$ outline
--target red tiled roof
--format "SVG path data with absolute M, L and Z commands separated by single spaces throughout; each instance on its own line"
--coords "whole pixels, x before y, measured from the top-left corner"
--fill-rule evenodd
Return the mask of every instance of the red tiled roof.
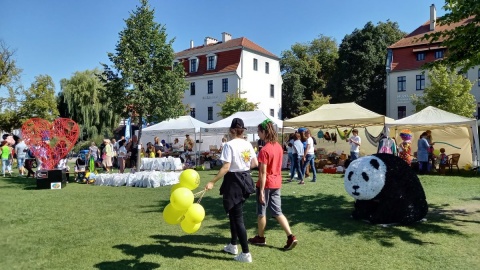
M 276 59 L 280 59 L 270 52 L 246 38 L 242 37 L 223 42 L 220 42 L 213 44 L 199 46 L 176 53 L 176 59 L 183 61 L 183 64 L 188 77 L 207 75 L 235 71 L 239 65 L 242 49 L 245 48 Z M 207 70 L 207 59 L 206 55 L 213 52 L 217 55 L 217 62 L 215 70 Z M 189 72 L 190 68 L 188 58 L 193 56 L 197 57 L 199 60 L 199 66 L 197 72 L 191 73 Z
M 189 71 L 189 67 L 190 69 L 188 58 L 183 58 L 183 65 L 188 78 L 189 77 L 207 75 L 219 73 L 231 72 L 236 70 L 240 62 L 240 58 L 242 50 L 240 48 L 232 50 L 226 51 L 216 53 L 217 57 L 217 62 L 215 70 L 207 70 L 207 59 L 206 54 L 198 56 L 199 62 L 199 66 L 197 72 L 191 73 Z
M 233 49 L 239 47 L 244 47 L 259 53 L 278 59 L 278 57 L 255 43 L 244 37 L 233 39 L 226 42 L 220 42 L 213 44 L 199 46 L 181 51 L 175 54 L 177 58 L 187 58 L 193 56 L 201 55 L 203 54 L 207 54 L 214 51 L 219 51 Z
M 472 16 L 459 22 L 448 25 L 443 25 L 441 26 L 437 24 L 434 31 L 430 31 L 430 21 L 428 21 L 419 27 L 411 33 L 402 39 L 390 46 L 391 49 L 407 47 L 412 46 L 429 44 L 429 40 L 420 40 L 425 34 L 430 33 L 438 32 L 446 30 L 451 30 L 459 26 L 473 22 L 474 17 Z M 437 42 L 441 42 L 445 39 L 441 37 Z

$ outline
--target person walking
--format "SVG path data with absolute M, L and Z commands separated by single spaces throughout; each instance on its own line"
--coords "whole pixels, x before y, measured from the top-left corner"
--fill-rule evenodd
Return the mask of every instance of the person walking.
M 6 140 L 5 140 L 1 142 L 1 146 L 0 148 L 1 152 L 2 166 L 2 170 L 3 176 L 4 178 L 6 173 L 7 173 L 11 176 L 12 176 L 11 172 L 9 169 L 11 162 L 11 148 L 8 144 Z
M 429 164 L 429 152 L 430 146 L 428 142 L 427 137 L 428 136 L 427 132 L 423 132 L 420 136 L 419 141 L 418 139 L 417 159 L 419 163 L 419 174 L 423 174 L 427 173 Z
M 317 178 L 317 176 L 315 166 L 315 153 L 314 142 L 310 131 L 307 129 L 305 132 L 305 134 L 307 145 L 305 152 L 304 159 L 303 167 L 302 169 L 303 175 L 306 175 L 306 170 L 308 166 L 309 164 L 313 175 L 313 180 L 312 178 L 311 182 L 316 182 Z
M 111 168 L 112 170 L 112 165 L 113 151 L 113 147 L 110 140 L 108 139 L 104 139 L 103 144 L 104 142 L 105 146 L 103 149 L 102 158 L 102 164 L 105 168 L 107 173 L 110 173 Z
M 302 162 L 304 154 L 304 148 L 300 138 L 301 138 L 301 136 L 299 132 L 295 133 L 295 140 L 293 146 L 293 163 L 294 161 L 293 171 L 288 182 L 293 182 L 294 172 L 298 173 L 297 174 L 297 176 L 300 180 L 299 184 L 304 184 L 304 177 L 302 171 Z
M 119 171 L 120 173 L 124 173 L 125 167 L 125 160 L 127 157 L 127 150 L 125 146 L 126 141 L 124 140 L 120 140 L 118 143 L 119 147 L 118 152 L 118 161 Z
M 257 159 L 253 148 L 251 144 L 243 139 L 243 134 L 246 129 L 243 120 L 239 118 L 234 118 L 231 123 L 230 134 L 232 140 L 226 143 L 222 151 L 220 159 L 223 163 L 222 167 L 215 177 L 205 186 L 205 190 L 211 190 L 215 184 L 220 178 L 224 177 L 220 190 L 220 194 L 223 195 L 223 206 L 229 217 L 231 238 L 229 244 L 224 247 L 224 251 L 234 255 L 238 254 L 237 239 L 239 240 L 241 246 L 242 252 L 233 258 L 237 261 L 244 262 L 252 262 L 252 257 L 249 250 L 243 215 L 243 207 L 246 200 L 249 196 L 255 192 L 251 176 L 250 169 L 258 166 Z
M 20 175 L 22 175 L 22 177 L 25 173 L 25 169 L 24 166 L 27 154 L 27 146 L 21 137 L 20 139 L 19 137 L 18 142 L 15 147 L 15 150 L 17 158 L 17 163 Z
M 282 211 L 281 206 L 282 169 L 283 150 L 281 146 L 277 141 L 277 134 L 271 120 L 267 119 L 258 126 L 258 134 L 261 139 L 265 141 L 265 145 L 259 153 L 258 157 L 259 169 L 259 176 L 256 185 L 257 216 L 258 228 L 257 234 L 255 237 L 248 239 L 249 243 L 257 245 L 266 245 L 265 229 L 267 221 L 266 218 L 267 207 L 271 214 L 278 222 L 287 235 L 287 240 L 286 244 L 283 248 L 287 250 L 293 249 L 297 244 L 297 239 L 292 233 L 289 223 Z

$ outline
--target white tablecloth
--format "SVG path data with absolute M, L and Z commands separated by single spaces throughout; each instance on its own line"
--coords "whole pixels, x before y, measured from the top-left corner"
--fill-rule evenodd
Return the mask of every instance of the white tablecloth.
M 148 172 L 144 171 L 144 172 L 131 173 L 117 174 L 119 173 L 111 174 L 98 174 L 95 179 L 95 185 L 104 186 L 124 186 L 156 188 L 161 186 L 172 185 L 179 183 L 179 176 L 181 172 L 171 172 L 149 171 Z

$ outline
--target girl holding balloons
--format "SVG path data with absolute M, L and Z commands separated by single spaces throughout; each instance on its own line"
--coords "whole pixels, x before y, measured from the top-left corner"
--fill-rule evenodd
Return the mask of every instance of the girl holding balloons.
M 255 192 L 250 172 L 250 169 L 258 166 L 256 155 L 251 143 L 243 139 L 243 134 L 245 130 L 243 120 L 239 118 L 234 118 L 231 123 L 230 132 L 231 140 L 224 145 L 220 159 L 224 164 L 218 173 L 205 187 L 206 190 L 211 190 L 216 182 L 224 176 L 223 182 L 220 188 L 220 194 L 223 195 L 223 206 L 229 217 L 231 237 L 230 243 L 222 249 L 226 252 L 237 255 L 238 251 L 237 244 L 237 237 L 243 251 L 237 256 L 233 258 L 237 261 L 244 262 L 252 262 L 252 257 L 249 251 L 247 236 L 243 216 L 243 206 L 246 199 Z

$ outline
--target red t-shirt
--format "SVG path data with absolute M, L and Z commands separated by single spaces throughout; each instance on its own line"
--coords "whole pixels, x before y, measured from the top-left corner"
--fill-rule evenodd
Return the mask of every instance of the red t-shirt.
M 262 163 L 267 165 L 266 175 L 266 179 L 265 188 L 268 189 L 276 189 L 281 188 L 282 182 L 282 176 L 281 172 L 283 156 L 283 150 L 279 143 L 275 142 L 276 143 L 268 143 L 263 147 L 259 153 L 258 158 L 258 162 Z M 257 187 L 259 187 L 259 183 L 257 180 Z

